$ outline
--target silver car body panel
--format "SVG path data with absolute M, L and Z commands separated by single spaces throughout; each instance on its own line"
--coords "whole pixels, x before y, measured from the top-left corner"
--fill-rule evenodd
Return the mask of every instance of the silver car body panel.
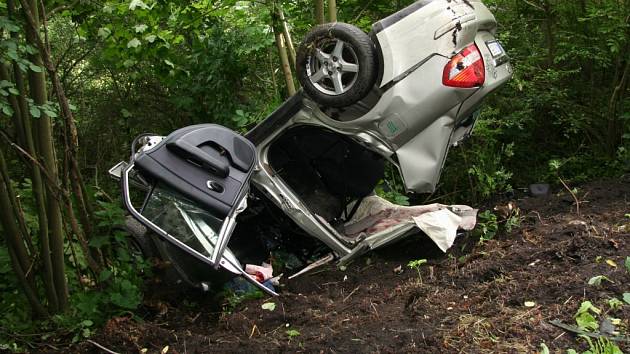
M 305 97 L 296 109 L 263 127 L 256 136 L 257 163 L 250 181 L 304 231 L 326 244 L 345 263 L 364 253 L 399 240 L 416 231 L 414 225 L 407 223 L 399 224 L 355 242 L 340 234 L 325 220 L 311 211 L 302 199 L 273 169 L 268 154 L 273 143 L 290 129 L 304 125 L 315 126 L 347 136 L 368 149 L 377 153 L 397 166 L 408 191 L 419 192 L 433 192 L 438 182 L 449 148 L 469 135 L 474 126 L 474 119 L 470 119 L 484 97 L 507 81 L 512 76 L 512 69 L 504 52 L 494 37 L 496 26 L 495 18 L 479 0 L 420 0 L 407 8 L 375 24 L 373 28 L 374 38 L 382 56 L 380 81 L 374 91 L 376 100 L 359 104 L 358 115 L 342 111 L 337 119 L 332 118 L 314 102 Z M 484 85 L 473 88 L 456 88 L 443 85 L 442 80 L 444 69 L 454 55 L 475 42 L 483 58 L 486 72 Z M 208 256 L 202 255 L 160 229 L 161 236 L 211 266 L 222 266 L 227 270 L 241 275 L 269 294 L 276 295 L 244 271 L 238 261 L 232 257 L 228 247 L 229 237 L 235 225 L 235 216 L 230 214 L 213 245 L 212 253 Z M 135 210 L 126 194 L 125 201 L 130 212 L 146 225 L 158 228 Z M 113 168 L 122 175 L 124 189 L 128 189 L 131 166 Z M 195 237 L 208 236 L 201 230 L 196 230 Z M 500 48 L 503 55 L 494 55 L 491 46 L 495 51 Z M 246 207 L 243 201 L 234 215 Z
M 353 120 L 332 119 L 318 109 L 316 104 L 306 101 L 302 114 L 297 114 L 292 123 L 321 125 L 338 132 L 350 136 L 385 157 L 397 160 L 407 190 L 414 192 L 433 192 L 438 182 L 449 146 L 456 143 L 469 134 L 472 127 L 461 128 L 457 125 L 470 115 L 478 106 L 482 98 L 512 77 L 510 63 L 495 63 L 485 43 L 494 39 L 493 33 L 496 27 L 496 22 L 493 16 L 480 1 L 446 0 L 434 0 L 387 27 L 380 30 L 376 35 L 383 54 L 383 75 L 381 87 L 384 91 L 376 104 L 364 115 Z M 449 87 L 442 85 L 442 73 L 450 58 L 472 43 L 476 43 L 483 56 L 487 73 L 484 87 L 466 89 Z M 452 28 L 448 34 L 443 33 L 445 29 Z
M 351 249 L 334 230 L 312 213 L 287 184 L 272 170 L 267 155 L 270 147 L 276 139 L 290 129 L 300 125 L 320 126 L 350 137 L 369 149 L 396 163 L 408 192 L 433 192 L 438 182 L 449 148 L 470 134 L 473 125 L 461 126 L 462 122 L 476 110 L 482 98 L 512 77 L 510 63 L 495 63 L 485 42 L 494 40 L 496 24 L 494 17 L 480 1 L 448 0 L 422 1 L 410 6 L 411 12 L 394 23 L 380 29 L 376 35 L 383 57 L 382 94 L 374 106 L 362 116 L 352 120 L 333 119 L 320 110 L 317 104 L 305 98 L 301 109 L 257 144 L 259 166 L 251 179 L 254 185 L 271 199 L 293 220 L 310 234 L 323 242 L 339 255 L 346 258 L 400 239 L 411 230 L 412 226 L 402 226 L 371 236 Z M 451 57 L 475 42 L 483 56 L 486 69 L 486 80 L 483 86 L 469 89 L 447 87 L 442 84 L 443 71 Z
M 383 54 L 383 75 L 381 87 L 403 75 L 430 55 L 437 54 L 445 57 L 449 57 L 460 51 L 472 42 L 478 30 L 494 30 L 496 23 L 494 17 L 480 1 L 456 0 L 437 0 L 428 3 L 419 9 L 377 33 L 377 38 Z

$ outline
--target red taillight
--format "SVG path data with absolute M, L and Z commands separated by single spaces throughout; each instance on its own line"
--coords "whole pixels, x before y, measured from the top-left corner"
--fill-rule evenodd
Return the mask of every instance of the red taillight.
M 451 87 L 470 88 L 480 86 L 485 82 L 485 72 L 484 63 L 480 52 L 475 44 L 472 44 L 453 57 L 447 65 L 445 66 L 443 74 L 443 84 Z

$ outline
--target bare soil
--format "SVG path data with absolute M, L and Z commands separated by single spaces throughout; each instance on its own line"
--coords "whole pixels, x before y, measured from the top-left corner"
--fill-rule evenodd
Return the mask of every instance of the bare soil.
M 444 255 L 424 237 L 418 236 L 358 260 L 343 271 L 331 265 L 285 283 L 281 297 L 246 301 L 229 313 L 222 311 L 208 295 L 172 292 L 149 294 L 142 309 L 142 320 L 125 317 L 111 319 L 92 339 L 93 343 L 84 342 L 71 349 L 77 352 L 102 352 L 94 343 L 120 353 L 140 352 L 145 348 L 150 353 L 163 351 L 167 345 L 168 353 L 253 353 L 262 352 L 369 353 L 397 353 L 408 352 L 431 353 L 477 353 L 538 352 L 543 342 L 555 353 L 569 349 L 586 350 L 585 342 L 573 335 L 548 323 L 556 318 L 568 324 L 575 324 L 574 315 L 582 301 L 589 300 L 607 316 L 622 319 L 621 331 L 629 332 L 630 306 L 626 305 L 620 310 L 611 310 L 607 300 L 630 291 L 630 276 L 624 266 L 625 257 L 630 255 L 630 186 L 630 179 L 592 183 L 581 187 L 581 215 L 577 215 L 571 195 L 561 192 L 546 198 L 522 198 L 514 201 L 521 211 L 521 227 L 480 245 L 471 235 L 460 238 L 449 254 Z M 422 258 L 430 260 L 421 269 L 421 279 L 416 271 L 407 267 L 408 261 Z M 588 279 L 600 275 L 606 276 L 611 282 L 603 281 L 600 287 L 588 285 Z M 277 305 L 274 311 L 263 310 L 260 305 L 271 301 Z M 630 352 L 630 345 L 621 343 L 622 350 Z M 402 267 L 402 274 L 395 274 L 396 267 Z M 533 307 L 526 307 L 525 302 L 534 302 Z M 498 203 L 500 210 L 508 201 Z

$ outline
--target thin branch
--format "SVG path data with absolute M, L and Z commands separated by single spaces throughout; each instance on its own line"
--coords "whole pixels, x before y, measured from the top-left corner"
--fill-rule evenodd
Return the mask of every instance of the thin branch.
M 522 1 L 531 6 L 541 11 L 545 11 L 545 9 L 539 5 L 535 4 L 530 1 L 526 0 L 522 0 Z
M 580 209 L 580 204 L 579 200 L 576 195 L 565 182 L 562 178 L 558 176 L 558 178 L 561 183 L 564 187 L 570 194 L 573 198 L 576 204 L 576 211 L 579 218 L 581 216 Z
M 92 340 L 88 340 L 86 341 L 92 344 L 102 350 L 109 354 L 120 354 L 118 353 L 113 351 Z
M 55 8 L 48 12 L 47 17 L 49 17 L 55 14 L 55 13 L 64 11 L 73 7 L 80 2 L 80 0 L 76 0 L 71 3 L 59 6 Z
M 351 22 L 355 23 L 357 22 L 369 6 L 372 4 L 373 0 L 369 0 L 365 5 L 360 11 L 353 21 Z
M 67 195 L 68 193 L 62 189 L 55 183 L 53 178 L 49 174 L 47 169 L 34 157 L 13 141 L 11 139 L 9 135 L 4 131 L 0 128 L 0 136 L 2 136 L 12 148 L 14 148 L 20 155 L 33 163 L 43 174 L 48 182 L 48 184 L 52 189 L 56 189 L 54 195 L 57 200 L 61 201 L 63 196 Z

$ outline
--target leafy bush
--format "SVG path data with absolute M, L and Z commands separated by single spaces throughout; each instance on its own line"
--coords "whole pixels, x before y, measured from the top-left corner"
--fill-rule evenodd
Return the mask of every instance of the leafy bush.
M 499 225 L 497 220 L 497 216 L 489 210 L 487 210 L 478 214 L 478 218 L 477 225 L 473 233 L 477 237 L 479 238 L 481 242 L 490 240 L 494 238 L 499 230 Z
M 113 316 L 126 314 L 136 309 L 142 302 L 143 275 L 150 275 L 150 265 L 138 255 L 131 255 L 127 242 L 127 235 L 119 229 L 125 215 L 117 203 L 100 201 L 98 205 L 102 208 L 96 212 L 99 236 L 92 238 L 91 247 L 105 251 L 108 267 L 92 278 L 87 276 L 89 269 L 84 256 L 75 241 L 66 241 L 68 252 L 67 274 L 70 291 L 70 308 L 68 312 L 45 319 L 33 320 L 27 302 L 20 291 L 9 261 L 6 247 L 0 244 L 0 290 L 3 295 L 0 301 L 0 305 L 4 310 L 0 315 L 3 329 L 0 333 L 0 343 L 4 343 L 1 349 L 21 350 L 27 346 L 35 346 L 48 337 L 68 337 L 75 342 L 92 335 L 95 329 Z M 30 208 L 27 203 L 26 210 Z

